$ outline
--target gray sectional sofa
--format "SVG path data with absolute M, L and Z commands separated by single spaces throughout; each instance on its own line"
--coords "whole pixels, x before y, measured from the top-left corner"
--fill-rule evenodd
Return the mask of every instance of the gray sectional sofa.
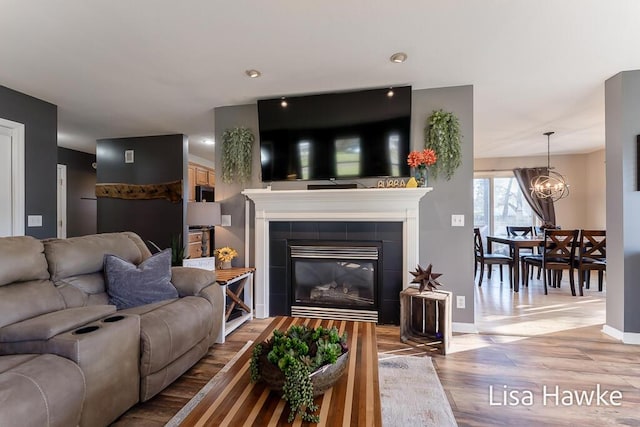
M 108 425 L 137 402 L 148 400 L 171 383 L 204 356 L 220 332 L 224 297 L 212 271 L 180 267 L 171 267 L 171 284 L 176 288 L 179 297 L 121 310 L 110 304 L 103 267 L 105 255 L 111 254 L 136 265 L 152 256 L 142 240 L 135 233 L 123 232 L 42 241 L 29 237 L 0 237 L 0 426 L 101 426 Z

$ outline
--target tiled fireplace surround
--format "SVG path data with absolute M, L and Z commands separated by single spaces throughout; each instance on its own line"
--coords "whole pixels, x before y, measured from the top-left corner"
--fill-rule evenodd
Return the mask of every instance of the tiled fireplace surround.
M 337 241 L 358 240 L 378 240 L 383 242 L 383 279 L 380 306 L 380 323 L 397 323 L 399 316 L 398 293 L 410 283 L 412 277 L 408 272 L 418 264 L 418 235 L 419 201 L 431 188 L 394 189 L 377 188 L 373 189 L 296 190 L 273 191 L 266 189 L 249 189 L 242 192 L 255 203 L 255 316 L 261 318 L 287 313 L 288 296 L 286 272 L 286 239 L 317 239 Z

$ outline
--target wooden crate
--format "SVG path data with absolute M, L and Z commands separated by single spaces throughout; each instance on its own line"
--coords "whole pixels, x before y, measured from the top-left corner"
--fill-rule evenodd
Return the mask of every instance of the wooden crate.
M 400 319 L 400 337 L 402 342 L 425 344 L 442 354 L 446 354 L 450 344 L 452 333 L 451 329 L 452 293 L 447 291 L 424 291 L 420 293 L 417 287 L 408 287 L 400 293 L 401 314 Z

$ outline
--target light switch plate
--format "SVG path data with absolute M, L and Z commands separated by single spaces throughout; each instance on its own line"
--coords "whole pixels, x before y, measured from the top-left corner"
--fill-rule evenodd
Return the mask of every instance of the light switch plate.
M 454 227 L 463 227 L 464 225 L 464 215 L 454 214 L 451 217 L 451 226 Z
M 27 226 L 30 227 L 42 227 L 42 215 L 28 215 L 28 222 Z
M 231 226 L 231 215 L 221 215 L 221 226 Z

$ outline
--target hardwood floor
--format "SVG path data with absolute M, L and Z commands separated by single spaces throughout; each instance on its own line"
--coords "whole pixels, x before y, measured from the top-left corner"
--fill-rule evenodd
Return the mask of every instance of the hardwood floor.
M 508 290 L 508 280 L 500 284 L 497 273 L 491 282 L 485 281 L 476 294 L 477 325 L 480 334 L 454 334 L 450 353 L 445 356 L 433 355 L 433 360 L 459 426 L 610 426 L 617 425 L 640 426 L 640 347 L 620 344 L 600 331 L 604 322 L 605 294 L 588 289 L 583 297 L 571 297 L 567 282 L 559 289 L 549 289 L 549 295 L 544 295 L 541 282 L 534 280 L 517 295 Z M 137 405 L 121 417 L 114 425 L 120 426 L 162 426 L 213 376 L 221 369 L 248 340 L 254 340 L 269 323 L 271 319 L 254 319 L 227 337 L 226 344 L 213 346 L 206 357 L 174 383 L 149 402 Z M 424 355 L 430 352 L 422 348 L 410 346 L 399 342 L 399 327 L 380 324 L 377 328 L 379 353 Z M 612 391 L 622 392 L 621 406 L 605 405 L 602 400 L 580 405 L 575 401 L 570 405 L 563 405 L 563 391 L 591 392 L 599 387 L 601 391 L 607 390 L 606 401 L 610 401 Z M 512 393 L 522 399 L 518 405 L 503 405 L 503 392 Z M 557 386 L 559 391 L 559 403 L 551 395 Z M 531 391 L 532 404 L 525 398 Z M 546 386 L 547 398 L 542 395 Z

